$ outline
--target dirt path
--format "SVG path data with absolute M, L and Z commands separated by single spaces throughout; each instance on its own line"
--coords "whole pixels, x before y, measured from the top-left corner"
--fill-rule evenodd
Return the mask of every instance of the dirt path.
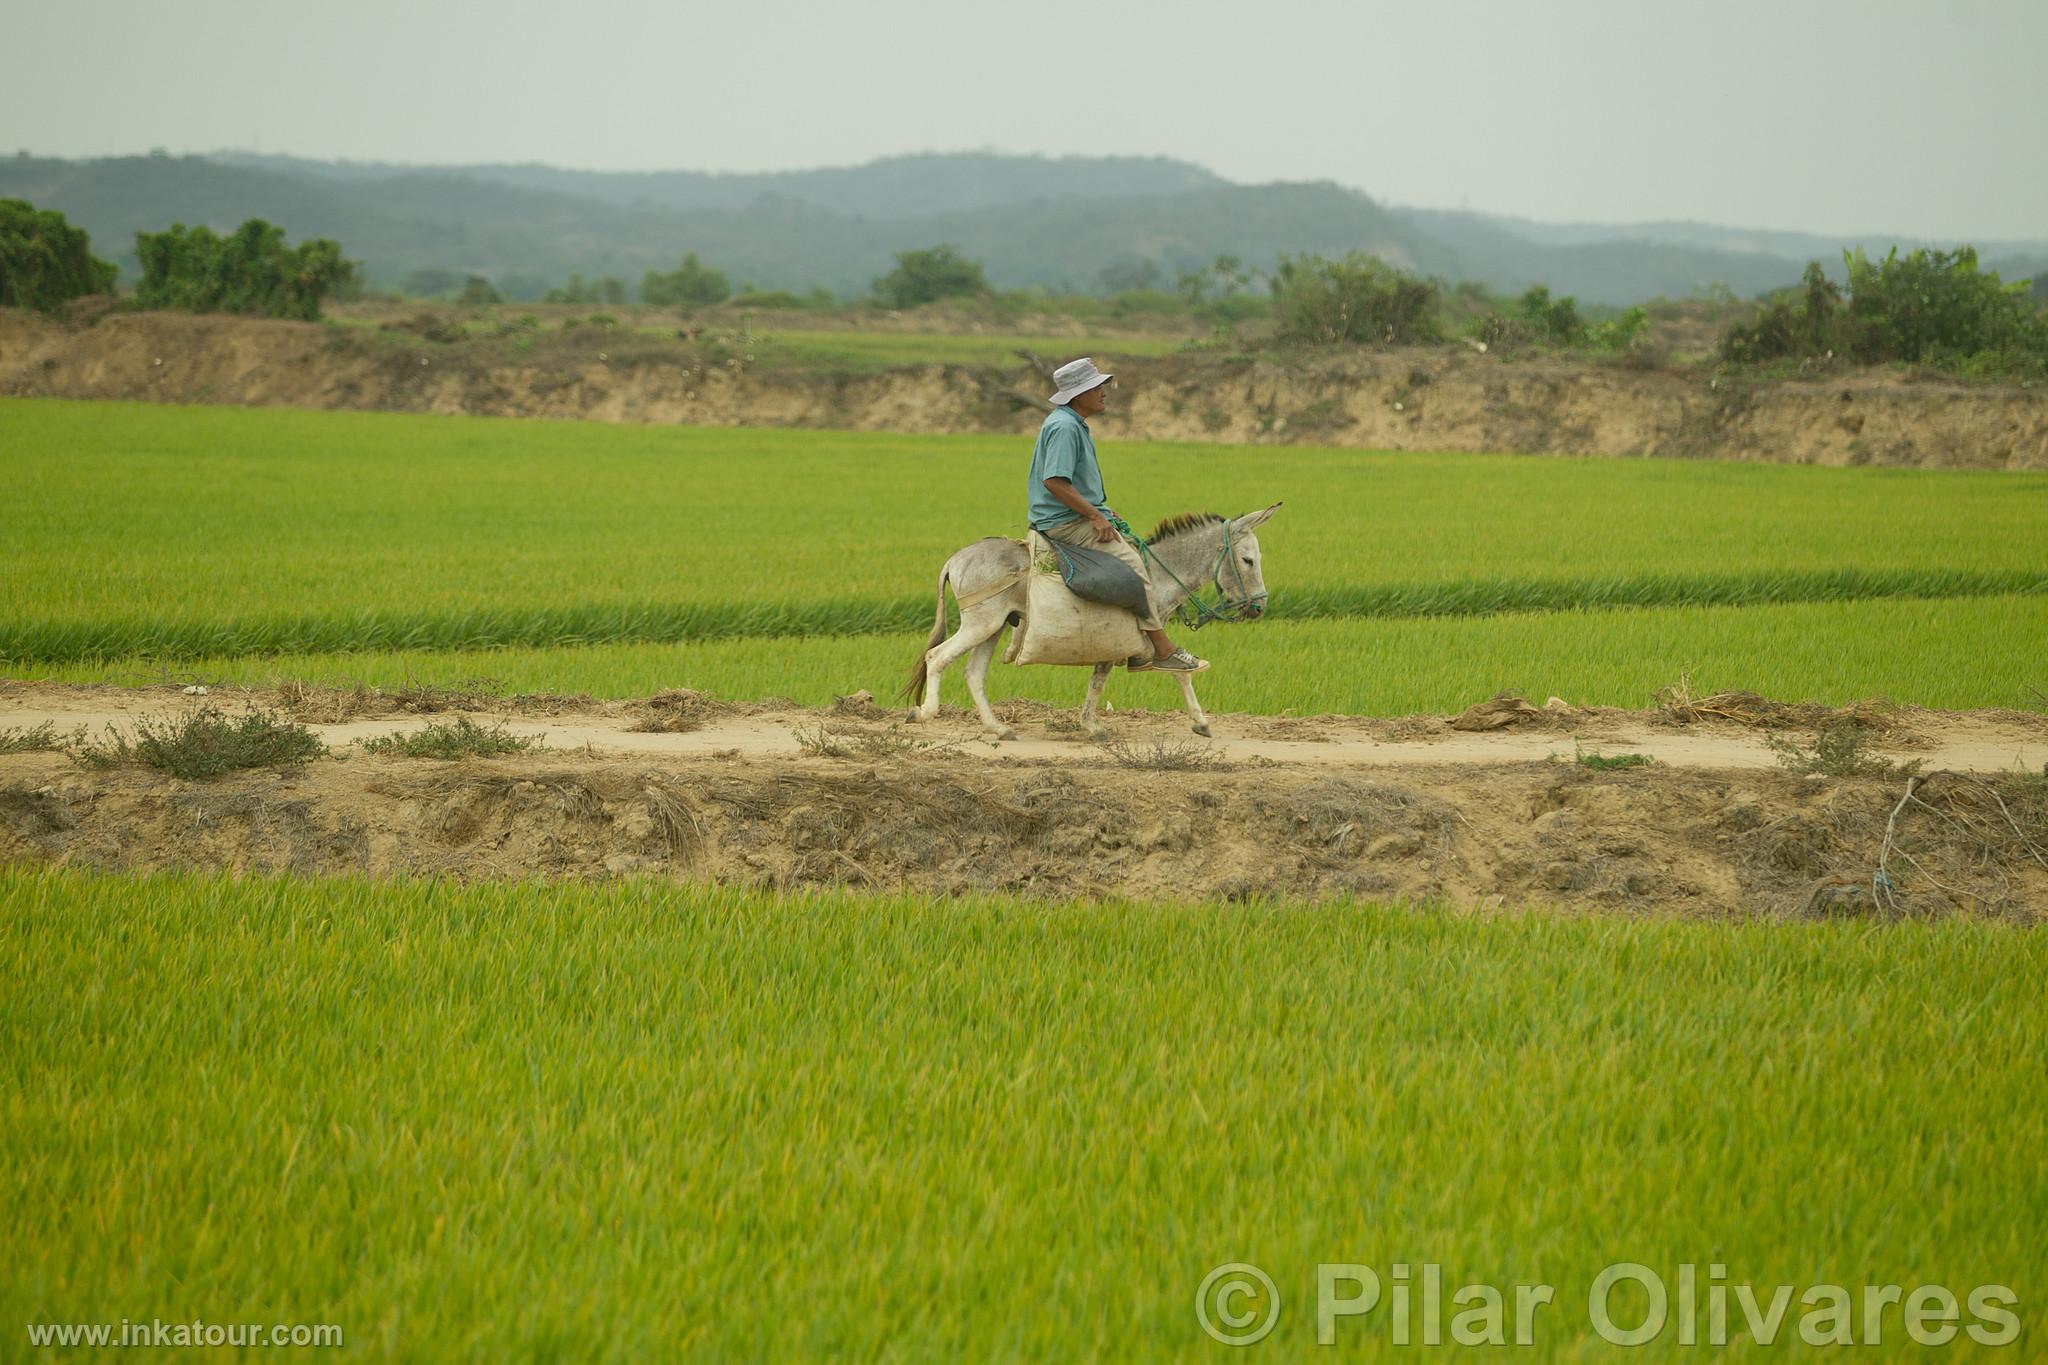
M 374 737 L 418 730 L 462 715 L 538 739 L 551 751 L 593 751 L 640 756 L 794 756 L 841 742 L 914 751 L 931 744 L 968 758 L 1050 760 L 1098 766 L 1115 761 L 1071 729 L 1071 714 L 1022 702 L 1006 708 L 1019 737 L 1005 742 L 985 739 L 970 717 L 952 710 L 927 727 L 903 725 L 895 712 L 862 705 L 844 711 L 707 707 L 680 732 L 649 730 L 643 703 L 541 698 L 422 714 L 390 714 L 322 723 L 317 702 L 293 706 L 272 692 L 231 690 L 191 696 L 178 689 L 119 689 L 0 683 L 0 731 L 48 723 L 65 732 L 179 717 L 210 705 L 232 712 L 253 704 L 292 711 L 332 749 L 343 749 Z M 1697 769 L 1772 769 L 1781 766 L 1762 729 L 1732 724 L 1674 726 L 1658 714 L 1589 707 L 1489 731 L 1461 732 L 1445 717 L 1404 718 L 1217 716 L 1214 740 L 1200 741 L 1171 713 L 1109 713 L 1113 741 L 1146 754 L 1165 749 L 1197 762 L 1260 762 L 1312 768 L 1482 766 L 1577 758 L 1579 754 L 1642 754 L 1662 766 Z M 2048 717 L 2021 713 L 1904 711 L 1891 733 L 1876 735 L 1869 747 L 1876 757 L 1958 772 L 2040 771 L 2048 762 Z
M 838 884 L 926 892 L 1147 898 L 1364 897 L 1446 905 L 1542 905 L 1703 915 L 1976 914 L 2048 919 L 2048 717 L 2010 713 L 1887 712 L 1874 752 L 1923 764 L 1911 790 L 1899 772 L 1842 778 L 1784 772 L 1757 732 L 1726 721 L 1679 725 L 1654 714 L 1599 710 L 1518 715 L 1514 726 L 1485 734 L 1454 730 L 1451 719 L 1216 717 L 1217 741 L 1194 740 L 1177 716 L 1114 713 L 1109 747 L 1083 742 L 1066 711 L 1015 701 L 1001 708 L 1020 738 L 992 745 L 957 711 L 916 729 L 859 699 L 833 710 L 723 705 L 686 692 L 633 701 L 327 692 L 182 692 L 0 683 L 0 734 L 48 723 L 60 734 L 256 704 L 290 712 L 324 738 L 332 753 L 298 768 L 249 770 L 195 783 L 141 767 L 92 768 L 57 750 L 0 754 L 0 861 L 54 862 L 116 870 L 195 867 L 272 874 L 413 874 L 467 878 L 640 876 L 790 888 Z M 460 714 L 547 740 L 540 752 L 448 762 L 367 753 L 353 741 L 450 720 Z M 1650 754 L 1651 765 L 1604 771 L 1576 761 L 1580 754 Z

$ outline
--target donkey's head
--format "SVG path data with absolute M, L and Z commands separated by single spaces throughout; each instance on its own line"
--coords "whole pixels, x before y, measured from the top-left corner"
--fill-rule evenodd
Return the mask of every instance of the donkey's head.
M 1268 598 L 1263 576 L 1263 560 L 1255 529 L 1279 510 L 1281 503 L 1277 502 L 1265 508 L 1234 519 L 1227 523 L 1229 533 L 1225 538 L 1225 554 L 1219 559 L 1216 581 L 1229 606 L 1235 606 L 1242 619 L 1256 619 L 1263 614 Z
M 1198 604 L 1202 618 L 1256 619 L 1264 613 L 1267 594 L 1256 528 L 1278 511 L 1279 502 L 1266 508 L 1234 519 L 1206 513 L 1183 514 L 1163 520 L 1147 540 L 1172 581 L 1168 601 L 1177 604 L 1214 586 L 1224 600 L 1214 609 Z M 1154 591 L 1159 591 L 1159 577 L 1154 574 Z

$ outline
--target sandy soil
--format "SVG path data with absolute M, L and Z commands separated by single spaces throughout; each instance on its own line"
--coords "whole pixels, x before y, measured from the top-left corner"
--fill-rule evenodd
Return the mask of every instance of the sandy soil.
M 382 694 L 144 691 L 0 684 L 0 733 L 48 721 L 64 732 L 171 718 L 211 703 L 232 715 L 252 703 L 298 715 L 333 751 L 308 765 L 187 783 L 144 768 L 91 769 L 55 751 L 0 755 L 0 858 L 113 868 L 220 867 L 259 872 L 594 877 L 631 874 L 776 886 L 839 884 L 927 891 L 1147 897 L 1364 896 L 1481 905 L 1556 904 L 1641 912 L 2048 915 L 2048 715 L 1891 712 L 1870 738 L 1874 756 L 1920 765 L 1910 798 L 1905 772 L 1853 777 L 1797 776 L 1781 767 L 1758 729 L 1712 718 L 1680 724 L 1669 713 L 1540 710 L 1490 732 L 1456 730 L 1454 718 L 1216 717 L 1217 741 L 1196 741 L 1174 716 L 1114 713 L 1107 748 L 1080 739 L 1068 713 L 1025 702 L 1004 709 L 1020 738 L 992 745 L 958 712 L 920 729 L 859 698 L 831 710 L 724 705 L 687 693 L 605 704 L 577 698 L 514 698 L 423 715 Z M 449 762 L 365 754 L 354 742 L 459 715 L 546 739 L 537 753 Z M 1578 754 L 1649 754 L 1651 766 L 1602 771 L 1578 763 Z

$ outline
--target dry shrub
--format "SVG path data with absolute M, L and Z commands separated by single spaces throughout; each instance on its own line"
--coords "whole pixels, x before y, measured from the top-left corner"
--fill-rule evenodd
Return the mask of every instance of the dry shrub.
M 436 714 L 454 711 L 508 708 L 516 710 L 550 712 L 589 702 L 587 698 L 534 695 L 507 697 L 501 681 L 481 677 L 462 680 L 448 686 L 408 682 L 389 690 L 370 686 L 360 679 L 344 686 L 328 686 L 300 680 L 284 680 L 276 686 L 281 707 L 296 718 L 332 724 L 358 718 L 400 714 Z
M 1658 690 L 1656 697 L 1661 717 L 1670 723 L 1687 724 L 1710 720 L 1723 720 L 1754 728 L 1779 729 L 1820 726 L 1833 721 L 1846 721 L 1859 728 L 1889 734 L 1905 730 L 1900 707 L 1883 699 L 1859 701 L 1837 708 L 1814 702 L 1788 703 L 1774 701 L 1753 692 L 1732 689 L 1696 697 L 1689 677 L 1681 677 L 1678 683 Z
M 1904 775 L 1904 785 L 1847 778 L 1826 800 L 1734 833 L 1733 848 L 1749 894 L 1812 915 L 1922 915 L 1958 911 L 2024 917 L 2048 888 L 2048 775 L 2021 773 L 1981 775 L 1946 771 Z M 1801 887 L 1796 902 L 1785 899 L 1792 886 Z
M 1486 701 L 1470 706 L 1450 721 L 1451 727 L 1462 731 L 1483 732 L 1520 724 L 1533 724 L 1549 728 L 1555 728 L 1568 722 L 1571 712 L 1569 707 L 1560 705 L 1535 706 L 1515 694 L 1503 692 Z
M 1140 742 L 1113 739 L 1103 743 L 1102 750 L 1114 761 L 1123 767 L 1152 771 L 1219 771 L 1232 766 L 1225 761 L 1221 751 L 1210 745 L 1191 740 L 1172 740 L 1156 739 Z
M 1838 777 L 1870 776 L 1875 777 L 1912 776 L 1923 766 L 1919 759 L 1903 765 L 1870 752 L 1869 744 L 1870 731 L 1852 715 L 1836 715 L 1816 727 L 1814 745 L 1810 750 L 1776 733 L 1766 733 L 1764 743 L 1774 752 L 1781 766 L 1796 774 Z
M 32 727 L 11 728 L 0 731 L 0 754 L 57 750 L 64 747 L 64 739 L 58 735 L 53 724 L 46 721 Z
M 721 709 L 717 702 L 692 689 L 671 689 L 656 694 L 641 704 L 641 715 L 629 728 L 632 732 L 649 733 L 683 733 L 700 729 Z

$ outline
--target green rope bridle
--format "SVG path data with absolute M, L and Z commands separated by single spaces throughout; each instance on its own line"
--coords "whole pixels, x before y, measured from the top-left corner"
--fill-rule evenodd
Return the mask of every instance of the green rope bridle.
M 1237 621 L 1263 612 L 1267 593 L 1249 594 L 1232 542 L 1232 522 L 1223 518 L 1223 546 L 1216 568 L 1205 581 L 1215 583 L 1218 598 L 1213 605 L 1202 600 L 1197 589 L 1193 589 L 1153 553 L 1149 545 L 1120 517 L 1110 512 L 1108 519 L 1113 527 L 1137 548 L 1147 565 L 1156 566 L 1183 591 L 1184 599 L 1174 615 L 1190 630 L 1199 630 L 1213 621 Z M 1233 600 L 1223 588 L 1223 575 L 1226 564 L 1239 595 Z

